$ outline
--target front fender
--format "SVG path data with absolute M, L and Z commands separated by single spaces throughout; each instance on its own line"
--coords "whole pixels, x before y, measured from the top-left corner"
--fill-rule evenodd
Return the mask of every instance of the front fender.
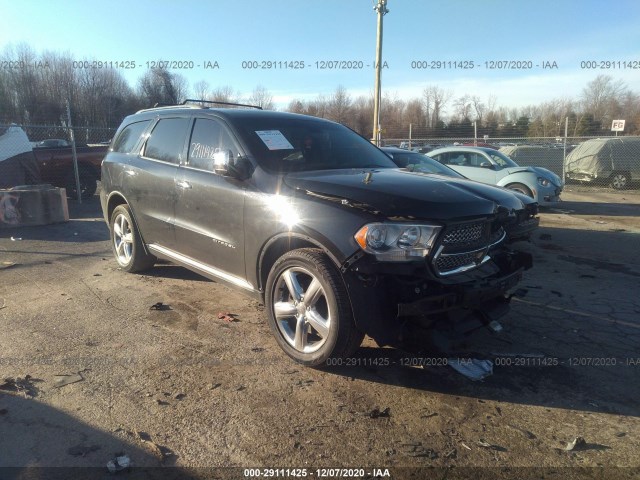
M 537 180 L 537 175 L 533 172 L 515 172 L 517 173 L 508 174 L 503 177 L 497 182 L 497 186 L 505 187 L 506 186 L 515 183 L 521 183 L 527 186 L 532 190 L 536 190 Z

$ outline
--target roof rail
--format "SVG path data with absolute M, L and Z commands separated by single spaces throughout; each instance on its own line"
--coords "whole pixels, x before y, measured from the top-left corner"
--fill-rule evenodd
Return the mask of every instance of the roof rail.
M 155 104 L 154 107 L 139 110 L 135 113 L 139 113 L 158 110 L 165 109 L 174 109 L 178 107 L 183 108 L 196 109 L 200 109 L 205 107 L 194 105 L 177 105 L 159 104 Z
M 213 101 L 193 99 L 187 99 L 182 102 L 182 105 L 186 105 L 189 102 L 194 102 L 210 104 L 215 104 L 231 106 L 236 106 L 252 108 L 262 110 L 262 107 L 255 105 L 235 103 L 230 102 L 218 101 Z

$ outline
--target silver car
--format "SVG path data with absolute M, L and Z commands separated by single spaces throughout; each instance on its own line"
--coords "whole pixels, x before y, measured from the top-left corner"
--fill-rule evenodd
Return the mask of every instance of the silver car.
M 562 180 L 554 173 L 547 169 L 533 166 L 521 167 L 501 152 L 491 148 L 454 146 L 436 149 L 428 153 L 430 157 L 449 167 L 470 179 L 515 190 L 535 199 L 541 205 L 554 205 L 559 201 L 563 186 Z

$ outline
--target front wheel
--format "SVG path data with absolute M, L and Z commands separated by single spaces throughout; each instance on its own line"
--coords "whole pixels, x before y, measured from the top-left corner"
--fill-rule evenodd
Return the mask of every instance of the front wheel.
M 521 183 L 514 183 L 507 185 L 507 188 L 528 196 L 532 198 L 533 198 L 533 194 L 530 188 L 525 185 Z
M 156 258 L 145 251 L 142 239 L 127 205 L 119 205 L 114 210 L 111 216 L 110 227 L 110 232 L 112 248 L 116 259 L 121 269 L 128 272 L 136 272 L 148 269 L 154 265 Z
M 621 190 L 625 189 L 628 187 L 630 180 L 628 174 L 624 173 L 616 172 L 611 177 L 611 182 L 610 180 L 611 185 L 614 189 Z
M 319 249 L 298 249 L 287 253 L 280 257 L 272 267 L 267 280 L 265 295 L 270 327 L 280 347 L 298 363 L 309 366 L 320 366 L 327 363 L 330 358 L 344 358 L 352 354 L 360 345 L 364 336 L 355 326 L 346 288 L 339 272 L 326 255 Z

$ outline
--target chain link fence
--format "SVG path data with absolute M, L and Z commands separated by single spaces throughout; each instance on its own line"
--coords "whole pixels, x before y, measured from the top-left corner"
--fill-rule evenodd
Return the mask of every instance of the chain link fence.
M 95 194 L 100 176 L 101 163 L 106 153 L 115 129 L 83 127 L 68 128 L 63 126 L 47 125 L 32 125 L 0 124 L 0 188 L 6 189 L 22 185 L 48 184 L 66 189 L 68 198 L 80 200 L 87 199 Z
M 521 166 L 537 166 L 549 169 L 565 180 L 566 184 L 582 184 L 621 190 L 629 189 L 640 190 L 640 137 L 627 136 L 611 137 L 506 137 L 496 138 L 460 136 L 454 137 L 385 138 L 383 143 L 414 150 L 427 154 L 433 149 L 452 145 L 478 146 L 498 149 Z M 0 124 L 0 188 L 7 188 L 27 184 L 49 184 L 66 189 L 69 198 L 81 200 L 95 195 L 100 177 L 100 166 L 116 129 L 86 127 L 68 127 L 57 125 L 30 125 Z
M 480 138 L 468 137 L 410 138 L 385 138 L 383 143 L 387 146 L 396 146 L 413 150 L 426 154 L 438 148 L 454 146 L 475 146 L 493 148 L 502 152 L 521 166 L 536 166 L 548 169 L 564 179 L 566 184 L 581 184 L 612 188 L 620 190 L 629 189 L 640 190 L 640 137 L 632 136 L 613 136 L 609 137 L 540 137 L 536 138 L 526 137 Z

